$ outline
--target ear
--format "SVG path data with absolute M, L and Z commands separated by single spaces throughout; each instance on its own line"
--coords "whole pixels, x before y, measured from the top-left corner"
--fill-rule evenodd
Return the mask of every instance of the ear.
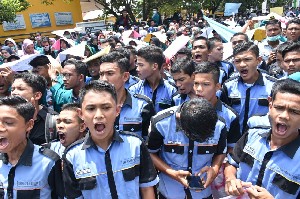
M 258 64 L 262 61 L 262 57 L 258 56 L 260 57 L 257 57 Z
M 121 106 L 119 105 L 117 105 L 116 110 L 117 114 L 116 115 L 117 118 L 119 115 L 121 110 Z
M 42 97 L 42 93 L 41 92 L 37 92 L 33 95 L 35 96 L 33 97 L 35 101 L 37 101 L 41 99 Z
M 152 65 L 152 69 L 155 70 L 159 70 L 158 64 L 157 63 L 153 63 Z
M 195 78 L 195 74 L 194 72 L 191 76 L 191 77 L 194 82 Z
M 81 124 L 80 122 L 80 130 L 79 128 L 80 133 L 83 133 L 86 129 L 86 125 L 83 121 Z
M 216 85 L 216 91 L 220 90 L 221 89 L 221 85 L 222 84 L 218 83 Z
M 32 119 L 30 119 L 26 124 L 26 132 L 28 132 L 33 128 L 34 124 L 34 120 Z
M 271 103 L 272 101 L 272 97 L 268 96 L 268 102 Z
M 83 120 L 82 111 L 82 109 L 81 108 L 77 108 L 78 117 Z
M 84 75 L 82 74 L 80 74 L 79 79 L 79 81 L 83 81 L 84 83 Z
M 130 77 L 130 73 L 129 72 L 124 72 L 123 75 L 124 84 Z

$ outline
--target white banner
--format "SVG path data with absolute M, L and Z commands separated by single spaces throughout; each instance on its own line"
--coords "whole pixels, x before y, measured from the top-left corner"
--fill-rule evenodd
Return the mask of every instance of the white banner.
M 26 29 L 26 25 L 25 23 L 23 14 L 17 14 L 15 20 L 15 22 L 3 22 L 3 29 L 4 31 L 17 30 L 22 29 Z

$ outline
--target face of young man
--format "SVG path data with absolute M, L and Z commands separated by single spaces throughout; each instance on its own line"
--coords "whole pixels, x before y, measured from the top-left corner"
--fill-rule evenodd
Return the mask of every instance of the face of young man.
M 31 102 L 33 100 L 38 100 L 39 98 L 38 99 L 35 92 L 34 94 L 32 87 L 31 87 L 25 82 L 21 79 L 15 79 L 12 85 L 11 90 L 11 95 L 16 96 L 20 96 L 24 98 L 28 101 Z
M 295 73 L 300 71 L 300 53 L 296 51 L 292 51 L 287 53 L 286 53 L 282 63 L 283 69 L 284 71 L 288 73 L 288 75 Z
M 27 121 L 26 123 L 24 118 L 20 115 L 18 113 L 15 109 L 9 106 L 4 105 L 0 105 L 0 113 L 1 111 L 0 118 L 0 153 L 9 153 L 13 151 L 18 149 L 21 146 L 26 146 L 26 132 L 30 131 L 33 125 L 33 120 Z
M 288 28 L 287 26 L 286 35 L 287 39 L 291 41 L 296 41 L 294 42 L 298 41 L 298 40 L 300 36 L 300 24 L 292 23 L 293 24 L 289 24 Z
M 62 145 L 66 147 L 82 137 L 85 129 L 85 127 L 84 123 L 80 123 L 79 120 L 79 116 L 77 112 L 76 111 L 68 110 L 65 110 L 61 111 L 58 117 L 56 122 L 56 126 L 60 141 Z
M 281 34 L 281 29 L 279 25 L 277 24 L 272 25 L 274 24 L 270 25 L 267 25 L 266 28 L 266 35 L 269 37 L 276 36 L 280 34 Z
M 221 87 L 221 86 L 218 82 L 216 83 L 213 79 L 213 75 L 210 73 L 197 73 L 199 74 L 195 74 L 194 85 L 194 89 L 196 93 L 197 97 L 201 98 L 205 98 L 207 100 L 212 103 L 216 97 L 216 93 Z
M 114 85 L 117 91 L 118 91 L 123 88 L 126 81 L 128 80 L 129 76 L 129 72 L 127 72 L 121 73 L 120 69 L 117 65 L 117 63 L 113 63 L 105 62 L 106 63 L 102 63 L 100 67 L 100 80 L 106 81 Z
M 196 40 L 195 42 L 194 40 L 192 52 L 193 60 L 197 63 L 204 62 L 202 61 L 207 61 L 208 59 L 208 48 L 205 40 Z
M 172 75 L 177 87 L 180 94 L 190 94 L 188 93 L 192 92 L 194 83 L 194 75 L 190 76 L 191 75 L 186 74 L 183 72 L 178 72 L 176 73 L 172 73 Z
M 153 65 L 155 64 L 151 64 L 144 59 L 144 58 L 137 56 L 137 71 L 138 75 L 141 80 L 147 79 L 148 77 L 152 76 L 153 72 Z
M 276 94 L 275 100 L 269 103 L 269 113 L 271 121 L 272 131 L 272 138 L 284 140 L 287 140 L 292 139 L 298 137 L 299 133 L 298 134 L 298 129 L 300 129 L 300 99 L 299 95 L 297 95 L 289 93 L 280 93 L 280 92 Z
M 80 81 L 81 75 L 77 73 L 75 69 L 75 65 L 71 64 L 73 65 L 66 65 L 62 70 L 63 79 L 64 85 L 66 89 L 72 89 L 80 85 Z
M 7 94 L 8 92 L 8 90 L 10 86 L 9 82 L 7 81 L 5 77 L 1 76 L 0 77 L 0 97 L 2 94 L 2 96 Z
M 87 66 L 88 71 L 92 78 L 93 77 L 99 77 L 100 67 L 100 61 L 96 60 L 92 60 L 94 61 L 91 61 L 91 63 L 88 63 L 88 68 Z
M 234 57 L 234 63 L 240 75 L 244 82 L 244 83 L 248 83 L 250 84 L 254 83 L 257 79 L 259 75 L 258 70 L 257 72 L 257 67 L 261 60 L 260 58 L 255 56 L 255 54 L 251 51 L 245 51 L 238 54 Z
M 209 54 L 209 61 L 214 62 L 218 61 L 222 61 L 223 59 L 223 43 L 221 42 L 215 42 L 215 44 L 213 48 Z
M 34 68 L 33 67 L 32 72 L 35 74 L 37 74 L 46 78 L 47 79 L 49 78 L 48 67 L 49 66 L 38 66 Z
M 238 35 L 236 36 L 231 39 L 232 47 L 233 48 L 237 45 L 241 43 L 246 42 L 246 39 L 244 35 Z
M 86 93 L 83 99 L 81 112 L 81 116 L 88 128 L 91 134 L 92 139 L 97 145 L 101 146 L 103 142 L 107 142 L 112 138 L 114 130 L 114 123 L 116 118 L 120 112 L 120 107 L 116 103 L 111 94 L 105 91 L 98 92 L 98 91 L 91 90 Z

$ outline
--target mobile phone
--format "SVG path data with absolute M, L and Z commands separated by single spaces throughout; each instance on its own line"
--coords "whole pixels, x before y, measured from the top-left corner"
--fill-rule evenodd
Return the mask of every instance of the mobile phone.
M 200 176 L 187 176 L 188 186 L 189 184 L 189 189 L 193 190 L 197 190 L 199 191 L 205 189 L 202 183 Z

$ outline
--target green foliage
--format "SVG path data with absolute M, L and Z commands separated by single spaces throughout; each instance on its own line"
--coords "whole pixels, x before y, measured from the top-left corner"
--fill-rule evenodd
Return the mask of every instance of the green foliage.
M 18 12 L 20 12 L 26 10 L 29 6 L 30 8 L 30 4 L 28 1 L 24 0 L 1 0 L 0 3 L 0 24 L 1 24 L 5 21 L 9 22 L 13 22 L 15 19 L 17 11 Z

